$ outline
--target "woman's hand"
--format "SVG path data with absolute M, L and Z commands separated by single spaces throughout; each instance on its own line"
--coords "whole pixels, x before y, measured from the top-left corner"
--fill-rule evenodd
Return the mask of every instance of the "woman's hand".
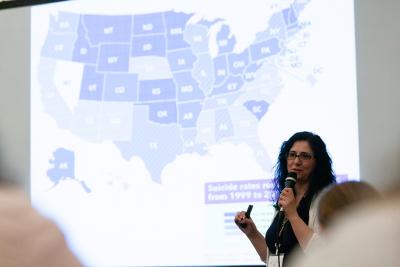
M 297 216 L 297 205 L 293 190 L 292 188 L 284 188 L 281 193 L 278 202 L 280 207 L 282 207 L 284 211 L 287 218 L 290 219 L 290 217 Z
M 250 237 L 255 234 L 259 232 L 258 231 L 252 219 L 250 218 L 246 218 L 245 213 L 245 211 L 241 211 L 236 213 L 234 221 L 241 231 L 246 234 L 246 236 Z
M 252 244 L 256 250 L 261 260 L 265 262 L 267 261 L 269 252 L 268 253 L 268 248 L 263 235 L 259 232 L 256 226 L 251 218 L 246 218 L 245 214 L 247 214 L 243 211 L 239 211 L 241 212 L 237 212 L 235 216 L 234 221 L 241 231 L 245 234 Z

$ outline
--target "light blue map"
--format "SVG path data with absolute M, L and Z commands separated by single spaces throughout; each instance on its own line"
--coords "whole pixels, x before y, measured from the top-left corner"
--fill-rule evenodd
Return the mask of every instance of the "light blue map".
M 86 185 L 84 181 L 80 181 L 75 178 L 75 161 L 74 152 L 63 148 L 58 148 L 53 154 L 54 158 L 49 161 L 54 167 L 47 171 L 47 175 L 55 186 L 61 181 L 66 179 L 70 179 L 79 183 L 86 192 L 89 193 L 91 192 L 91 189 Z
M 42 95 L 51 96 L 42 98 L 44 111 L 55 120 L 59 128 L 70 132 L 87 142 L 96 143 L 112 141 L 126 161 L 135 156 L 142 159 L 153 181 L 162 184 L 162 171 L 180 155 L 190 153 L 207 154 L 208 147 L 225 142 L 236 144 L 246 143 L 253 150 L 255 159 L 264 170 L 270 171 L 272 162 L 260 141 L 257 131 L 258 124 L 268 112 L 270 106 L 279 93 L 279 77 L 276 62 L 278 58 L 288 53 L 287 42 L 305 27 L 298 18 L 308 1 L 294 2 L 287 8 L 275 12 L 265 26 L 265 30 L 258 33 L 253 43 L 241 52 L 235 52 L 236 38 L 222 18 L 188 23 L 194 14 L 171 11 L 133 15 L 100 15 L 60 12 L 52 18 L 45 42 L 42 47 L 38 75 Z M 55 64 L 59 61 L 74 62 L 84 65 L 78 102 L 73 108 L 67 104 L 51 80 L 56 74 Z M 56 185 L 63 175 L 55 166 L 46 174 Z M 217 45 L 217 55 L 212 55 L 210 47 L 212 43 Z M 258 78 L 265 73 L 269 74 L 268 84 Z M 269 94 L 261 94 L 259 88 L 268 87 Z M 214 37 L 209 32 L 217 26 L 217 33 Z M 54 155 L 54 162 L 58 159 L 57 150 Z

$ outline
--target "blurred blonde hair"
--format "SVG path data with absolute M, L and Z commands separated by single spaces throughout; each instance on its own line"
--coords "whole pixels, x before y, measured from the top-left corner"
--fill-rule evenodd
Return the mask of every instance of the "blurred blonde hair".
M 369 184 L 365 182 L 361 181 L 349 181 L 338 184 L 332 185 L 328 187 L 322 192 L 319 200 L 318 209 L 318 219 L 320 224 L 323 228 L 327 228 L 337 216 L 338 214 L 343 212 L 353 205 L 366 201 L 380 198 L 379 192 Z

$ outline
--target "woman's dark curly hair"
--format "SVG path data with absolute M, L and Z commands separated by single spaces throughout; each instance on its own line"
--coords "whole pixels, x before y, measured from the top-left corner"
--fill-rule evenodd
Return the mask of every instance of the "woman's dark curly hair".
M 312 149 L 313 155 L 316 161 L 315 168 L 309 178 L 309 185 L 308 190 L 306 193 L 308 197 L 312 198 L 317 193 L 327 186 L 336 182 L 336 179 L 332 167 L 332 161 L 327 151 L 326 146 L 322 139 L 317 135 L 311 132 L 304 131 L 295 133 L 295 134 L 282 144 L 276 165 L 275 166 L 275 175 L 273 181 L 274 186 L 273 189 L 273 202 L 275 203 L 275 207 L 278 208 L 277 202 L 278 203 L 280 192 L 285 188 L 285 180 L 288 174 L 287 165 L 287 155 L 293 145 L 297 141 L 307 141 Z

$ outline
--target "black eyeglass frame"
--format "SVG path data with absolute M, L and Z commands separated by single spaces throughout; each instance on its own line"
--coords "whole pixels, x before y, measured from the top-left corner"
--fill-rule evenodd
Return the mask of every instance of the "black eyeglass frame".
M 306 152 L 302 152 L 298 153 L 294 151 L 289 151 L 286 156 L 286 159 L 289 160 L 295 160 L 297 158 L 302 161 L 307 161 L 311 160 L 314 156 L 312 153 Z

